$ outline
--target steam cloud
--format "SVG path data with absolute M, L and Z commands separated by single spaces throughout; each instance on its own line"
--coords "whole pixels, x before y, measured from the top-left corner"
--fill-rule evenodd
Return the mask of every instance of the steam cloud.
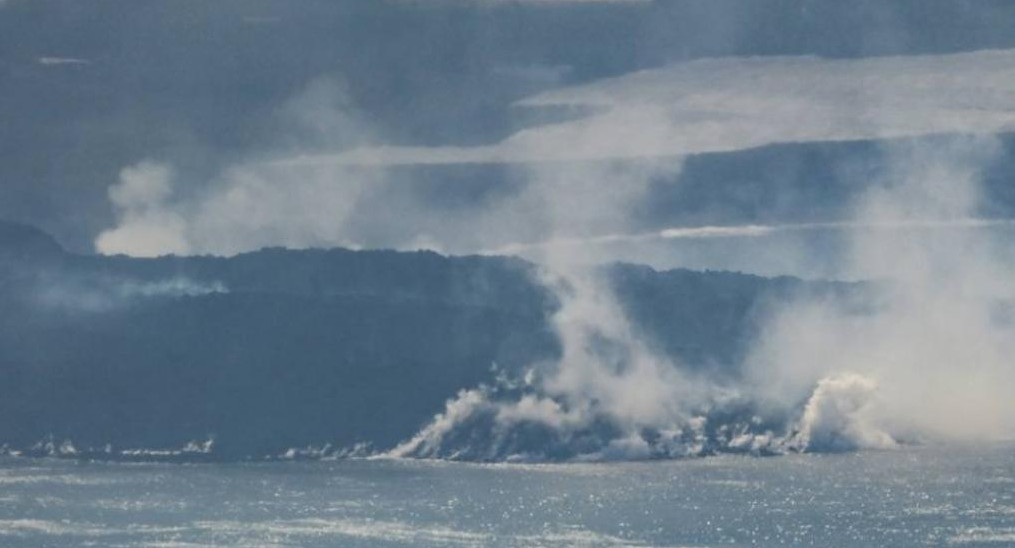
M 520 383 L 502 380 L 499 385 L 462 392 L 430 426 L 394 451 L 392 455 L 479 459 L 592 459 L 669 457 L 725 451 L 765 453 L 889 448 L 908 441 L 1007 438 L 1015 434 L 1015 406 L 1006 393 L 1014 379 L 1011 265 L 988 231 L 940 230 L 929 232 L 887 232 L 869 229 L 884 224 L 925 223 L 941 227 L 969 218 L 978 206 L 978 169 L 997 149 L 992 138 L 953 138 L 945 144 L 906 143 L 893 150 L 895 170 L 889 179 L 873 186 L 856 204 L 855 221 L 849 224 L 850 252 L 845 273 L 883 280 L 862 307 L 838 301 L 804 300 L 789 303 L 775 313 L 742 367 L 740 380 L 730 383 L 694 376 L 688 367 L 652 352 L 626 320 L 606 288 L 591 281 L 587 270 L 572 270 L 561 290 L 563 306 L 553 321 L 564 349 L 559 363 L 544 365 Z
M 683 155 L 784 142 L 915 137 L 941 133 L 994 134 L 1015 125 L 1015 51 L 998 51 L 942 56 L 849 60 L 790 58 L 706 60 L 544 94 L 522 102 L 523 107 L 568 106 L 596 107 L 590 118 L 523 131 L 498 144 L 473 147 L 382 147 L 354 138 L 358 123 L 341 100 L 322 108 L 317 88 L 287 106 L 302 127 L 323 113 L 348 132 L 327 124 L 317 130 L 339 153 L 310 152 L 241 164 L 226 171 L 199 198 L 173 200 L 171 168 L 146 162 L 125 170 L 109 196 L 121 214 L 119 226 L 99 236 L 95 245 L 101 253 L 233 253 L 264 245 L 433 247 L 450 251 L 498 250 L 523 245 L 545 268 L 546 283 L 557 290 L 562 306 L 551 320 L 563 348 L 559 361 L 534 365 L 524 379 L 500 378 L 496 384 L 463 390 L 432 423 L 390 455 L 474 459 L 595 459 L 671 457 L 726 451 L 768 453 L 889 447 L 911 440 L 1009 437 L 1015 434 L 1015 405 L 1007 393 L 1015 380 L 1015 300 L 1010 252 L 992 229 L 1009 227 L 1010 221 L 978 219 L 980 169 L 997 152 L 997 141 L 987 136 L 901 141 L 891 146 L 893 173 L 861 194 L 850 221 L 809 225 L 840 230 L 849 242 L 840 277 L 880 280 L 863 304 L 800 299 L 775 312 L 733 380 L 709 378 L 651 348 L 629 321 L 594 265 L 611 259 L 583 243 L 661 238 L 752 237 L 782 230 L 807 230 L 808 225 L 681 228 L 639 236 L 633 219 L 654 178 L 679 172 Z M 386 177 L 392 165 L 509 161 L 525 182 L 520 190 L 465 211 L 439 211 Z
M 1013 294 L 1011 254 L 1002 234 L 981 230 L 885 233 L 856 229 L 851 235 L 851 254 L 847 269 L 852 276 L 889 280 L 881 289 L 874 311 L 860 315 L 830 303 L 807 303 L 787 308 L 773 319 L 757 350 L 752 377 L 772 399 L 798 395 L 820 378 L 838 371 L 850 371 L 878 380 L 877 405 L 869 420 L 899 437 L 1006 438 L 1015 434 L 1015 406 L 1004 393 L 1015 379 L 1012 315 Z M 997 149 L 996 140 L 984 138 L 955 138 L 946 145 L 929 147 L 912 144 L 899 145 L 894 152 L 896 171 L 891 180 L 875 187 L 856 205 L 856 216 L 861 222 L 951 220 L 967 217 L 980 205 L 978 169 Z

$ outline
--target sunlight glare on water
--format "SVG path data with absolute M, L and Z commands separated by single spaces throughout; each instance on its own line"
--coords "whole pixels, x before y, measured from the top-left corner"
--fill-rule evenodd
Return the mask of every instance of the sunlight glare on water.
M 278 546 L 618 547 L 623 546 L 905 546 L 930 545 L 1003 546 L 1015 543 L 1015 452 L 1010 444 L 973 449 L 922 448 L 840 455 L 757 458 L 729 456 L 669 462 L 531 465 L 485 465 L 424 461 L 367 460 L 291 463 L 189 465 L 89 463 L 50 460 L 8 459 L 0 463 L 0 546 L 25 547 L 121 546 L 125 547 Z

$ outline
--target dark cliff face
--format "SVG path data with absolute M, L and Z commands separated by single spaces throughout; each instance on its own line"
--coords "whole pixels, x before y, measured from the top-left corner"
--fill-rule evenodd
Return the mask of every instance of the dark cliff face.
M 19 449 L 49 437 L 72 440 L 79 447 L 172 448 L 214 436 L 220 458 L 275 455 L 297 446 L 368 442 L 387 447 L 410 435 L 460 389 L 489 379 L 491 367 L 518 369 L 531 360 L 555 353 L 555 344 L 545 319 L 555 304 L 550 294 L 532 281 L 535 267 L 522 261 L 503 258 L 446 258 L 433 253 L 265 250 L 229 258 L 208 257 L 143 259 L 62 254 L 51 239 L 24 226 L 4 227 L 0 264 L 0 303 L 0 442 Z
M 527 366 L 556 357 L 560 350 L 550 320 L 558 304 L 553 294 L 537 282 L 537 266 L 516 259 L 493 257 L 446 257 L 427 252 L 289 250 L 269 249 L 232 257 L 173 257 L 141 259 L 64 254 L 52 239 L 29 227 L 0 224 L 0 304 L 0 442 L 16 450 L 46 439 L 71 440 L 79 448 L 179 448 L 191 441 L 215 438 L 214 458 L 231 459 L 280 455 L 290 447 L 325 446 L 343 447 L 365 442 L 383 450 L 411 436 L 460 390 L 491 381 L 499 372 L 518 377 Z M 829 291 L 831 286 L 729 273 L 682 271 L 658 272 L 642 266 L 612 265 L 604 270 L 628 315 L 654 346 L 683 363 L 733 376 L 765 303 L 802 290 Z

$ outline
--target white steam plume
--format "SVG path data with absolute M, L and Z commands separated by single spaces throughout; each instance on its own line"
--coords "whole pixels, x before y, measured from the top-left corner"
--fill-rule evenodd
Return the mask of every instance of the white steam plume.
M 554 289 L 562 305 L 550 320 L 561 345 L 561 358 L 551 363 L 535 364 L 523 382 L 500 381 L 511 392 L 503 398 L 486 387 L 464 391 L 448 404 L 448 408 L 416 436 L 388 453 L 392 456 L 436 456 L 472 459 L 553 459 L 551 445 L 560 446 L 558 457 L 587 459 L 642 458 L 663 452 L 668 456 L 681 456 L 699 451 L 701 421 L 693 413 L 721 391 L 693 379 L 673 359 L 655 351 L 631 324 L 608 284 L 593 266 L 605 259 L 582 247 L 551 249 L 541 257 L 546 285 Z M 595 164 L 527 166 L 532 197 L 524 197 L 535 207 L 548 234 L 569 230 L 595 234 L 627 229 L 632 207 L 644 196 L 653 177 L 679 169 L 679 164 L 671 160 L 631 169 L 630 164 L 611 162 Z M 523 431 L 529 428 L 541 430 L 555 441 L 543 446 L 529 444 Z M 640 433 L 650 427 L 659 437 L 652 447 Z M 461 431 L 469 432 L 465 446 L 458 442 Z
M 105 254 L 121 253 L 138 256 L 209 253 L 233 254 L 270 245 L 294 247 L 321 246 L 356 246 L 349 223 L 358 205 L 371 196 L 372 188 L 383 181 L 383 173 L 349 166 L 330 166 L 325 169 L 288 168 L 278 169 L 258 162 L 236 164 L 222 172 L 204 192 L 188 199 L 173 199 L 174 184 L 178 184 L 171 166 L 148 161 L 123 169 L 120 182 L 110 188 L 110 200 L 119 213 L 119 226 L 100 234 L 95 243 L 96 250 Z M 370 141 L 372 133 L 348 102 L 343 86 L 332 79 L 324 78 L 314 82 L 279 108 L 277 117 L 286 128 L 286 139 L 280 139 L 279 148 L 303 150 L 339 149 Z
M 652 351 L 625 317 L 609 289 L 582 266 L 594 262 L 583 256 L 576 263 L 568 255 L 547 261 L 564 280 L 556 285 L 563 305 L 552 321 L 562 345 L 562 358 L 530 375 L 523 386 L 486 387 L 465 392 L 415 438 L 396 448 L 391 455 L 478 459 L 589 459 L 669 457 L 718 451 L 838 451 L 869 448 L 883 449 L 914 440 L 979 440 L 1015 436 L 1015 402 L 1007 394 L 1015 381 L 1015 271 L 985 231 L 965 229 L 979 204 L 979 170 L 997 149 L 993 138 L 958 138 L 893 145 L 893 172 L 856 201 L 854 219 L 842 226 L 850 232 L 851 248 L 846 274 L 879 280 L 875 295 L 861 307 L 851 302 L 811 299 L 791 302 L 774 315 L 745 364 L 743 381 L 732 385 L 690 374 L 684 365 Z M 869 227 L 907 225 L 936 227 L 934 231 L 881 231 Z
M 110 200 L 118 212 L 120 225 L 114 229 L 105 231 L 98 236 L 95 243 L 96 248 L 101 254 L 121 253 L 136 256 L 147 257 L 173 253 L 184 254 L 191 251 L 185 237 L 186 221 L 168 202 L 172 192 L 172 170 L 167 166 L 150 162 L 143 162 L 121 170 L 119 183 L 108 189 Z
M 1015 435 L 1015 401 L 1008 395 L 1015 382 L 1015 325 L 1012 321 L 1015 286 L 1010 250 L 998 245 L 989 232 L 960 230 L 890 233 L 858 229 L 852 232 L 848 271 L 853 277 L 883 279 L 873 310 L 857 311 L 830 301 L 791 304 L 774 317 L 750 362 L 752 379 L 764 399 L 785 402 L 803 397 L 821 378 L 850 371 L 877 382 L 877 410 L 869 412 L 864 422 L 876 431 L 888 431 L 902 438 L 1005 438 Z M 903 219 L 916 222 L 947 222 L 969 217 L 979 205 L 979 169 L 998 146 L 991 138 L 956 138 L 946 145 L 902 144 L 894 150 L 896 169 L 891 179 L 873 188 L 857 204 L 856 217 L 861 224 Z

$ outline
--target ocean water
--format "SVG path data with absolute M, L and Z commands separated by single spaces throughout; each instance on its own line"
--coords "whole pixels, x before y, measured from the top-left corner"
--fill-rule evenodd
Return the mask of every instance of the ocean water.
M 393 547 L 502 547 L 857 546 L 1015 546 L 1015 444 L 999 444 L 979 447 L 921 447 L 837 455 L 797 455 L 767 458 L 724 456 L 679 461 L 534 465 L 502 464 L 488 465 L 427 461 L 387 460 L 229 464 L 132 464 L 13 458 L 0 461 L 0 547 L 202 547 L 206 546 Z

